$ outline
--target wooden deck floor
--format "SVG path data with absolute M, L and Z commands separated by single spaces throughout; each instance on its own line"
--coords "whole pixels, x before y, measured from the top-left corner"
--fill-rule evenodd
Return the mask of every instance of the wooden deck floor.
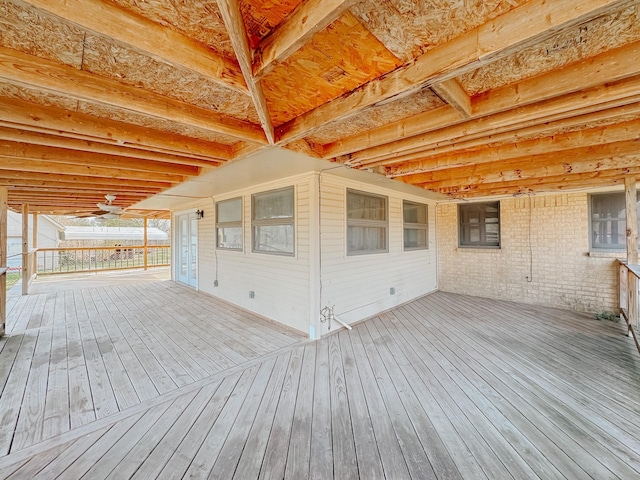
M 193 303 L 194 291 L 163 282 L 139 286 L 105 287 L 56 295 L 55 299 L 27 299 L 13 306 L 12 313 L 20 325 L 4 342 L 0 357 L 0 380 L 6 384 L 0 400 L 0 419 L 17 418 L 13 436 L 3 426 L 3 438 L 12 436 L 11 453 L 0 459 L 0 478 L 126 479 L 227 478 L 497 479 L 510 478 L 575 479 L 640 478 L 640 356 L 620 325 L 563 311 L 438 292 L 316 342 L 302 342 L 266 323 L 219 305 L 208 297 Z M 78 377 L 89 391 L 64 390 Z M 148 302 L 162 302 L 162 314 L 150 315 Z M 87 407 L 72 413 L 78 395 L 86 396 Z M 39 399 L 51 389 L 53 406 Z M 225 318 L 222 323 L 207 324 L 211 316 Z M 193 306 L 187 313 L 180 306 L 184 300 Z M 224 333 L 225 347 L 215 346 Z M 66 432 L 59 426 L 67 418 Z

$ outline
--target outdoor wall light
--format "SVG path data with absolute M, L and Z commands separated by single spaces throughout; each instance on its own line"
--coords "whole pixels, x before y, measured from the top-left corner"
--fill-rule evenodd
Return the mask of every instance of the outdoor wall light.
M 198 220 L 204 218 L 204 211 L 202 210 L 197 210 L 196 212 L 196 216 Z

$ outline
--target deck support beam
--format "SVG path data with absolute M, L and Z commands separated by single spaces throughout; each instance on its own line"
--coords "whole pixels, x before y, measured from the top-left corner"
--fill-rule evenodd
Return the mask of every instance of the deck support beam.
M 637 210 L 637 199 L 636 178 L 628 175 L 625 179 L 626 219 L 626 233 L 627 265 L 638 265 L 638 233 Z M 628 307 L 629 323 L 634 324 L 638 329 L 638 285 L 637 278 L 629 268 L 628 275 Z
M 148 257 L 147 259 L 148 251 L 148 217 L 144 215 L 143 220 L 143 240 L 144 244 L 143 249 L 143 258 L 144 270 L 146 271 L 148 268 Z
M 28 265 L 29 259 L 29 204 L 23 204 L 22 207 L 22 295 L 28 295 L 28 291 L 30 278 Z
M 0 337 L 5 334 L 6 326 L 6 316 L 7 292 L 6 287 L 7 283 L 6 279 L 7 253 L 7 234 L 8 188 L 5 186 L 0 186 L 0 273 Z

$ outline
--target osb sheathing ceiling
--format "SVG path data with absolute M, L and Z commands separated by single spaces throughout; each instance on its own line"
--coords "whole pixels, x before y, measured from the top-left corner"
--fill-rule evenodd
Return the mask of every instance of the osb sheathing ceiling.
M 122 193 L 123 208 L 248 154 L 278 146 L 370 171 L 456 198 L 531 193 L 616 184 L 640 173 L 638 137 L 640 130 L 640 1 L 505 0 L 269 0 L 168 1 L 154 0 L 0 0 L 0 185 L 8 186 L 11 209 L 27 202 L 34 211 L 62 213 L 91 212 L 106 193 Z

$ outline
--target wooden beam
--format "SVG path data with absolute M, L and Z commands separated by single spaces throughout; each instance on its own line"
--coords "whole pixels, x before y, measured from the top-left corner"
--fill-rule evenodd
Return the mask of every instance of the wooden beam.
M 640 119 L 625 122 L 547 137 L 490 147 L 472 149 L 462 152 L 429 157 L 425 159 L 388 168 L 387 174 L 390 178 L 452 167 L 496 162 L 537 155 L 551 153 L 557 156 L 558 152 L 591 146 L 640 139 Z
M 35 185 L 39 182 L 56 185 L 60 184 L 65 185 L 74 184 L 79 188 L 102 187 L 106 190 L 113 191 L 112 187 L 116 187 L 142 189 L 159 189 L 163 190 L 172 187 L 175 182 L 159 181 L 156 179 L 138 179 L 106 177 L 98 177 L 65 172 L 59 173 L 49 171 L 45 172 L 39 172 L 27 171 L 16 168 L 16 169 L 4 168 L 4 162 L 0 161 L 0 178 L 3 182 L 10 182 L 9 186 L 23 182 Z
M 626 176 L 640 177 L 640 167 L 623 168 L 581 173 L 570 173 L 562 175 L 532 177 L 501 182 L 479 184 L 461 183 L 457 185 L 430 189 L 432 191 L 457 198 L 480 197 L 503 195 L 521 195 L 535 193 L 587 188 L 613 185 L 623 183 Z M 425 184 L 423 188 L 427 188 L 429 184 Z
M 239 0 L 216 0 L 232 43 L 233 47 L 250 94 L 257 112 L 260 119 L 263 130 L 269 144 L 274 145 L 274 130 L 262 87 L 259 82 L 254 81 L 252 74 L 252 69 L 251 62 L 252 56 L 249 45 L 247 33 L 242 14 Z
M 106 143 L 84 140 L 49 134 L 21 130 L 0 125 L 0 141 L 5 140 L 22 143 L 61 148 L 71 150 L 146 160 L 196 167 L 218 167 L 223 161 L 221 160 L 203 160 L 170 154 L 162 153 Z
M 0 78 L 10 83 L 32 87 L 81 100 L 100 103 L 188 125 L 219 134 L 227 135 L 239 139 L 265 143 L 264 133 L 256 125 L 219 114 L 214 111 L 202 108 L 172 99 L 147 90 L 122 84 L 113 80 L 4 47 L 0 47 Z
M 481 116 L 492 114 L 582 90 L 606 83 L 610 83 L 640 74 L 640 42 L 635 42 L 571 64 L 565 67 L 551 72 L 540 77 L 535 77 L 523 80 L 515 84 L 492 90 L 477 96 L 472 99 L 473 116 Z
M 288 122 L 277 129 L 277 143 L 286 143 L 308 135 L 330 121 L 347 118 L 376 103 L 450 79 L 477 68 L 491 61 L 506 57 L 514 51 L 536 44 L 565 28 L 594 19 L 608 12 L 616 11 L 634 2 L 626 0 L 586 0 L 578 2 L 571 0 L 559 0 L 552 2 L 544 0 L 532 0 L 443 45 L 437 47 L 418 57 L 413 61 L 380 78 L 373 80 L 348 94 L 338 98 Z M 513 24 L 522 26 L 523 21 L 531 27 L 523 28 L 512 36 L 497 35 L 496 30 L 506 30 L 506 25 Z
M 433 91 L 445 102 L 455 109 L 463 118 L 469 118 L 472 112 L 471 98 L 469 96 L 456 79 L 450 79 L 442 82 L 434 84 L 432 87 Z
M 163 173 L 155 173 L 144 171 L 127 170 L 107 167 L 87 166 L 80 164 L 75 165 L 67 163 L 60 163 L 52 161 L 27 159 L 21 159 L 9 158 L 0 156 L 0 176 L 4 176 L 3 170 L 22 171 L 22 178 L 28 176 L 27 172 L 57 174 L 76 175 L 87 177 L 100 177 L 112 179 L 123 179 L 146 180 L 160 181 L 179 184 L 185 181 L 186 177 L 182 175 Z
M 0 175 L 0 186 L 6 186 L 11 187 L 11 190 L 19 189 L 23 191 L 46 192 L 85 193 L 93 192 L 97 192 L 103 195 L 110 192 L 117 191 L 119 195 L 128 193 L 148 195 L 161 192 L 162 188 L 151 187 L 141 184 L 135 187 L 127 186 L 114 182 L 110 184 L 99 184 L 89 183 L 81 184 L 70 182 L 58 182 L 38 180 L 31 178 L 29 174 L 26 178 L 6 178 Z
M 29 239 L 29 205 L 23 202 L 21 211 L 22 219 L 22 236 L 21 234 L 22 248 L 22 295 L 28 295 L 29 284 L 30 280 L 30 270 L 28 267 Z
M 191 157 L 208 159 L 209 158 L 228 160 L 232 158 L 233 146 L 213 143 L 182 136 L 168 132 L 164 132 L 62 109 L 40 105 L 16 99 L 0 98 L 0 109 L 3 121 L 15 123 L 16 128 L 34 127 L 38 132 L 56 134 L 84 140 L 101 141 L 119 145 L 131 145 L 136 147 Z
M 488 147 L 502 143 L 508 142 L 521 144 L 528 137 L 557 134 L 558 131 L 593 124 L 604 123 L 612 125 L 629 115 L 634 116 L 640 114 L 640 101 L 631 104 L 582 115 L 578 114 L 564 119 L 552 121 L 545 121 L 524 127 L 518 123 L 493 130 L 487 134 L 483 132 L 474 133 L 459 139 L 453 139 L 449 142 L 439 142 L 437 147 L 426 149 L 419 149 L 414 153 L 409 153 L 387 159 L 374 160 L 361 162 L 358 166 L 374 167 L 381 166 L 387 166 L 389 172 L 393 172 L 397 168 L 401 168 L 400 164 L 422 160 L 438 156 L 450 155 L 455 152 L 463 153 L 472 149 L 476 150 L 480 147 Z M 524 124 L 529 125 L 530 121 Z
M 6 306 L 7 302 L 6 287 L 7 284 L 4 270 L 7 265 L 7 254 L 8 256 L 7 245 L 8 207 L 8 191 L 6 187 L 0 186 L 0 273 L 0 300 L 0 337 L 5 335 L 6 329 Z
M 448 112 L 434 111 L 414 116 L 390 126 L 372 130 L 366 136 L 355 136 L 352 140 L 348 140 L 323 149 L 324 157 L 328 158 L 339 150 L 343 151 L 352 148 L 360 149 L 363 145 L 362 140 L 370 144 L 376 144 L 375 137 L 381 138 L 380 144 L 344 156 L 339 159 L 354 164 L 363 163 L 368 160 L 398 157 L 412 151 L 418 151 L 431 146 L 440 146 L 442 142 L 453 143 L 456 139 L 479 133 L 492 132 L 515 125 L 519 128 L 624 105 L 638 101 L 640 97 L 640 75 L 616 82 L 601 84 L 589 87 L 590 80 L 586 80 L 583 85 L 583 90 L 511 110 L 462 121 L 458 118 L 453 120 L 453 116 L 457 114 L 453 108 L 449 108 Z M 381 139 L 386 140 L 392 131 L 405 131 L 404 138 L 387 143 Z M 640 65 L 632 67 L 640 72 Z M 421 129 L 423 133 L 417 134 Z
M 196 72 L 221 85 L 245 93 L 247 92 L 240 69 L 236 63 L 201 44 L 181 34 L 173 28 L 158 24 L 139 15 L 128 12 L 108 2 L 97 0 L 67 0 L 63 2 L 55 0 L 24 0 L 29 4 L 83 27 L 111 38 L 117 41 L 134 47 L 153 56 L 164 63 Z
M 185 176 L 196 176 L 200 174 L 200 167 L 133 158 L 54 147 L 50 147 L 0 140 L 0 158 L 43 160 L 51 162 L 73 165 L 81 165 L 103 167 L 124 170 L 131 170 L 154 173 L 164 173 Z M 58 170 L 66 167 L 60 166 Z
M 628 264 L 637 265 L 638 263 L 638 232 L 637 209 L 637 199 L 636 178 L 632 176 L 627 176 L 625 179 L 625 191 L 626 213 L 626 238 L 627 260 Z
M 271 71 L 277 63 L 283 61 L 295 52 L 312 38 L 314 34 L 324 29 L 360 0 L 306 0 L 299 4 L 293 12 L 266 37 L 262 40 L 255 50 L 253 58 L 253 76 L 259 79 Z
M 404 183 L 419 184 L 428 188 L 441 188 L 463 184 L 503 182 L 521 179 L 560 175 L 571 173 L 582 173 L 619 168 L 636 167 L 640 158 L 640 141 L 630 141 L 603 145 L 595 147 L 579 148 L 562 152 L 524 157 L 518 159 L 431 171 L 396 178 Z

